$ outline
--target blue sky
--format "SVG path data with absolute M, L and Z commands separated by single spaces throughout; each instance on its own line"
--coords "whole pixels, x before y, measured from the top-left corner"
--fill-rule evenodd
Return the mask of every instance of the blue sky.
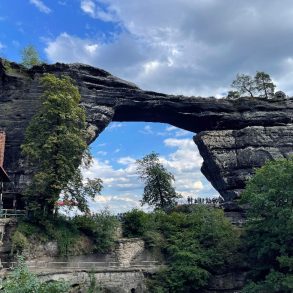
M 257 70 L 270 73 L 278 89 L 292 96 L 293 64 L 293 2 L 289 0 L 249 0 L 243 1 L 225 0 L 41 0 L 0 0 L 0 56 L 19 62 L 21 48 L 32 43 L 38 50 L 43 60 L 49 63 L 60 62 L 78 62 L 100 67 L 120 77 L 135 83 L 143 89 L 175 94 L 210 96 L 222 97 L 230 88 L 231 82 L 239 72 L 254 75 Z M 139 123 L 112 123 L 91 146 L 95 160 L 91 169 L 84 173 L 90 177 L 100 176 L 106 184 L 103 193 L 91 204 L 93 209 L 99 209 L 107 206 L 115 212 L 124 211 L 138 205 L 142 192 L 142 186 L 135 173 L 135 160 L 152 151 L 160 153 L 162 162 L 176 177 L 176 187 L 185 196 L 198 194 L 204 196 L 214 196 L 215 192 L 200 172 L 201 159 L 192 140 L 193 134 L 163 124 Z

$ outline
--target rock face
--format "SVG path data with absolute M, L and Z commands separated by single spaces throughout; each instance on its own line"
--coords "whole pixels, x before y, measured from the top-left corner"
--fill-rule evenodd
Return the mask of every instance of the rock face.
M 197 133 L 195 141 L 204 160 L 202 171 L 207 178 L 226 200 L 232 200 L 238 196 L 256 167 L 260 167 L 266 160 L 279 157 L 286 157 L 293 153 L 293 99 L 275 99 L 271 100 L 244 98 L 232 100 L 209 98 L 176 96 L 141 90 L 133 84 L 120 79 L 103 70 L 80 64 L 60 64 L 36 66 L 28 70 L 14 63 L 7 64 L 0 58 L 0 129 L 5 130 L 7 135 L 6 152 L 4 166 L 14 182 L 16 187 L 21 190 L 22 184 L 26 182 L 27 175 L 21 159 L 20 146 L 23 141 L 25 129 L 41 103 L 42 89 L 38 79 L 45 73 L 52 73 L 58 75 L 69 75 L 77 82 L 82 98 L 82 105 L 86 108 L 88 129 L 93 141 L 111 121 L 139 121 L 168 123 L 177 127 Z

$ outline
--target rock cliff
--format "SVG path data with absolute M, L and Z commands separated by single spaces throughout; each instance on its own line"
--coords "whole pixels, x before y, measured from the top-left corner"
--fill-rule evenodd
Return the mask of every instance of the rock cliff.
M 26 171 L 23 166 L 20 151 L 20 146 L 23 141 L 25 129 L 32 117 L 36 112 L 41 103 L 42 89 L 38 79 L 45 73 L 52 73 L 58 75 L 69 75 L 77 82 L 82 98 L 81 104 L 86 108 L 88 126 L 88 130 L 93 141 L 100 134 L 111 121 L 138 121 L 167 123 L 183 129 L 191 131 L 197 134 L 194 139 L 204 160 L 202 172 L 219 192 L 227 201 L 232 200 L 240 194 L 244 187 L 247 180 L 252 174 L 255 168 L 263 165 L 266 160 L 281 157 L 286 157 L 293 153 L 293 99 L 279 99 L 271 100 L 244 98 L 233 100 L 197 97 L 189 97 L 170 95 L 142 90 L 133 84 L 118 78 L 103 70 L 82 64 L 58 64 L 36 66 L 28 70 L 15 63 L 10 63 L 0 59 L 0 129 L 5 130 L 7 135 L 7 142 L 4 166 L 14 182 L 19 189 L 26 180 Z

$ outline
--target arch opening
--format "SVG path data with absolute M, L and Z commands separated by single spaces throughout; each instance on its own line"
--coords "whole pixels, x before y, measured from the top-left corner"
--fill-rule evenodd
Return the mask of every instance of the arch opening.
M 107 207 L 114 213 L 120 213 L 140 206 L 140 202 L 143 192 L 143 184 L 139 179 L 136 169 L 135 161 L 139 159 L 153 151 L 160 155 L 160 160 L 164 165 L 175 177 L 175 187 L 177 192 L 181 193 L 183 197 L 179 200 L 179 204 L 187 203 L 187 197 L 198 198 L 213 198 L 219 196 L 218 192 L 213 188 L 211 184 L 200 171 L 203 161 L 193 140 L 194 133 L 167 124 L 159 123 L 131 122 L 112 122 L 108 126 L 90 146 L 94 160 L 90 169 L 84 171 L 84 176 L 91 178 L 97 177 L 102 179 L 104 183 L 104 189 L 101 195 L 97 196 L 94 203 L 90 204 L 93 210 L 100 210 Z M 149 210 L 149 207 L 144 206 L 144 209 Z

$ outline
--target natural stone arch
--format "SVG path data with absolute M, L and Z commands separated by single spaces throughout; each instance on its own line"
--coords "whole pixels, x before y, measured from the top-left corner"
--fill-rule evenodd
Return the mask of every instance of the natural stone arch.
M 263 165 L 266 160 L 281 157 L 286 157 L 293 153 L 293 99 L 273 100 L 243 98 L 235 100 L 195 97 L 189 97 L 170 95 L 142 90 L 133 84 L 113 76 L 106 71 L 82 64 L 59 64 L 37 66 L 27 70 L 16 64 L 11 63 L 11 70 L 7 71 L 0 59 L 0 129 L 6 130 L 7 138 L 6 156 L 4 166 L 15 183 L 21 189 L 21 182 L 26 182 L 26 171 L 21 163 L 20 146 L 23 141 L 25 128 L 39 107 L 42 89 L 39 83 L 40 76 L 45 73 L 53 73 L 57 75 L 67 74 L 75 80 L 79 88 L 82 98 L 82 105 L 86 108 L 88 128 L 93 141 L 111 121 L 136 121 L 168 123 L 177 127 L 197 133 L 195 141 L 204 160 L 202 172 L 212 184 L 227 201 L 232 200 L 240 194 L 244 187 L 247 180 L 252 174 L 255 168 Z

